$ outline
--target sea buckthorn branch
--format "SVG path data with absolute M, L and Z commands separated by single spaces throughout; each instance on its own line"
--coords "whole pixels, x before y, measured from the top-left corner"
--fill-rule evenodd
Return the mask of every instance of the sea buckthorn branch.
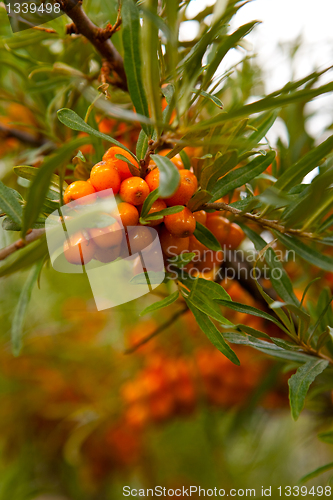
M 100 28 L 93 23 L 82 8 L 82 0 L 73 5 L 73 0 L 58 0 L 61 5 L 61 8 L 73 22 L 71 25 L 67 26 L 67 33 L 72 34 L 80 34 L 86 37 L 100 54 L 102 57 L 104 64 L 109 66 L 111 72 L 116 73 L 117 77 L 112 83 L 127 92 L 127 81 L 122 58 L 110 40 L 110 37 L 119 29 L 121 22 L 120 11 L 118 10 L 117 20 L 113 26 L 109 24 L 105 29 Z
M 25 240 L 21 239 L 21 238 L 8 246 L 0 250 L 0 261 L 4 260 L 10 255 L 26 246 L 26 245 L 35 241 L 42 237 L 45 233 L 45 229 L 43 228 L 39 228 L 41 229 L 34 229 L 29 232 L 28 233 L 25 238 Z
M 4 125 L 0 124 L 0 137 L 6 139 L 11 137 L 17 139 L 21 142 L 35 147 L 39 147 L 44 145 L 50 142 L 44 137 L 37 137 L 27 132 L 15 129 L 11 127 L 7 127 Z M 50 144 L 51 151 L 53 149 L 51 143 Z
M 302 230 L 290 228 L 287 228 L 275 220 L 271 220 L 263 218 L 259 215 L 253 214 L 247 212 L 243 212 L 240 210 L 225 203 L 221 202 L 214 203 L 207 203 L 200 207 L 199 210 L 207 208 L 208 209 L 214 209 L 220 211 L 227 211 L 238 217 L 243 217 L 248 219 L 264 227 L 275 230 L 281 233 L 294 235 L 310 239 L 317 239 L 316 235 L 312 233 L 302 231 Z
M 158 327 L 150 334 L 145 337 L 131 347 L 125 350 L 123 354 L 129 354 L 133 353 L 142 346 L 144 345 L 156 336 L 161 333 L 170 326 L 180 317 L 186 312 L 187 312 L 188 308 L 187 305 L 170 317 L 170 319 Z

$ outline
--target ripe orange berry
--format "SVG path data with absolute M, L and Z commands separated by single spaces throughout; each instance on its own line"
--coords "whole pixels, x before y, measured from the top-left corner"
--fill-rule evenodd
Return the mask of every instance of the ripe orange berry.
M 243 231 L 240 227 L 240 226 L 234 223 L 231 223 L 230 225 L 228 237 L 227 242 L 227 247 L 231 249 L 235 249 L 240 245 L 243 240 L 245 236 Z
M 89 183 L 85 181 L 76 181 L 72 183 L 66 188 L 66 189 L 64 193 L 64 200 L 65 204 L 67 204 L 73 201 L 78 199 L 95 193 L 95 190 L 93 186 Z
M 101 228 L 93 228 L 89 230 L 90 237 L 99 248 L 105 248 L 119 246 L 123 239 L 123 231 L 119 223 L 115 222 L 115 223 L 109 226 Z
M 184 169 L 184 165 L 179 154 L 178 154 L 169 160 L 178 168 L 176 169 L 182 170 Z M 158 154 L 162 156 L 166 156 L 171 150 L 172 149 L 165 149 L 163 150 L 158 152 Z
M 157 167 L 151 170 L 145 178 L 145 180 L 147 184 L 149 187 L 150 191 L 153 191 L 159 187 L 159 171 Z
M 204 252 L 209 251 L 208 247 L 207 247 L 202 243 L 193 235 L 190 236 L 189 251 L 195 253 L 200 257 L 204 256 Z
M 109 148 L 103 156 L 103 161 L 112 162 L 114 167 L 117 169 L 121 179 L 121 181 L 125 180 L 125 179 L 133 176 L 129 168 L 128 164 L 124 161 L 117 158 L 116 157 L 117 154 L 120 154 L 125 157 L 133 164 L 138 167 L 137 163 L 130 153 L 123 149 L 117 146 L 112 146 L 114 147 Z
M 109 263 L 113 261 L 117 258 L 118 258 L 120 254 L 121 246 L 119 245 L 120 246 L 115 246 L 106 248 L 96 247 L 96 249 L 94 253 L 94 259 L 98 260 L 100 262 L 105 263 Z
M 71 236 L 68 241 L 64 242 L 64 254 L 67 261 L 72 264 L 79 265 L 84 265 L 91 261 L 92 257 L 93 258 L 96 246 L 93 240 L 88 239 L 84 236 L 82 232 L 78 232 Z
M 143 250 L 147 247 L 152 243 L 154 239 L 154 235 L 153 230 L 151 230 L 147 227 L 138 225 L 140 226 L 130 227 L 128 229 L 128 241 L 130 250 L 132 255 L 137 253 Z
M 165 216 L 164 220 L 165 226 L 169 232 L 175 236 L 180 238 L 184 238 L 192 235 L 195 230 L 196 226 L 196 221 L 192 213 L 189 209 L 185 207 L 182 211 L 177 213 Z
M 157 199 L 152 205 L 149 211 L 149 214 L 153 214 L 162 210 L 166 209 L 167 207 L 166 203 L 161 199 Z M 164 219 L 163 215 L 161 218 L 153 221 L 150 221 L 149 226 L 153 227 L 158 225 L 162 223 Z
M 206 226 L 214 235 L 219 242 L 221 246 L 227 244 L 230 227 L 230 221 L 224 217 L 223 217 L 218 214 L 214 215 L 216 216 L 212 216 L 207 219 Z
M 90 178 L 92 184 L 96 191 L 102 191 L 108 189 L 112 189 L 114 194 L 118 194 L 121 182 L 120 176 L 117 170 L 108 163 L 103 161 L 101 161 L 94 166 L 91 171 Z
M 135 205 L 139 205 L 143 204 L 149 193 L 149 188 L 147 183 L 142 179 L 138 177 L 132 177 L 126 179 L 121 183 L 120 190 L 120 195 L 123 201 Z
M 99 131 L 105 134 L 110 134 L 116 126 L 117 124 L 115 120 L 113 119 L 108 118 L 104 118 L 98 123 L 98 127 Z
M 170 233 L 164 225 L 160 233 L 160 241 L 163 252 L 167 257 L 173 257 L 182 253 L 188 252 L 189 246 L 189 237 L 179 238 Z
M 118 210 L 121 221 L 124 227 L 131 226 L 135 226 L 138 224 L 139 220 L 139 213 L 137 209 L 134 205 L 125 202 L 121 202 L 118 206 Z
M 206 223 L 207 218 L 207 214 L 204 210 L 200 210 L 193 213 L 194 216 L 197 222 L 201 223 L 203 225 L 207 224 Z
M 213 252 L 215 251 L 206 251 L 204 252 L 202 261 L 197 264 L 197 269 L 201 272 L 207 272 L 211 270 L 215 267 L 220 266 L 223 261 L 223 251 L 220 250 L 220 251 Z
M 182 205 L 186 205 L 197 189 L 198 185 L 197 179 L 195 175 L 188 170 L 184 169 L 179 171 L 180 177 L 180 184 L 178 188 L 174 194 L 170 197 L 165 200 L 168 206 Z

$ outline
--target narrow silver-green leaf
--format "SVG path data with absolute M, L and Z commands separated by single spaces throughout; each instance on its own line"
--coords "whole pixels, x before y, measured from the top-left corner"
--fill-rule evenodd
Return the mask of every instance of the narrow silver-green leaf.
M 196 228 L 193 234 L 200 242 L 210 249 L 214 251 L 218 251 L 221 250 L 221 245 L 211 231 L 205 227 L 205 226 L 198 222 L 196 222 Z
M 190 299 L 186 298 L 186 302 L 189 308 L 193 314 L 199 326 L 213 345 L 231 361 L 236 365 L 240 365 L 240 361 L 234 352 L 230 347 L 225 341 L 222 333 L 218 330 L 214 324 L 207 315 L 198 309 L 193 303 Z
M 294 375 L 292 375 L 288 381 L 289 389 L 289 397 L 292 416 L 294 420 L 297 420 L 304 406 L 306 396 L 310 386 L 317 376 L 323 372 L 329 363 L 327 360 L 315 359 L 310 361 L 309 361 L 300 367 Z
M 210 202 L 213 202 L 229 193 L 231 191 L 249 182 L 266 169 L 272 162 L 275 156 L 275 151 L 270 151 L 264 156 L 257 157 L 245 166 L 234 170 L 218 181 L 216 183 L 214 189 L 212 189 L 213 196 Z
M 32 290 L 36 282 L 42 267 L 44 260 L 42 259 L 37 263 L 35 264 L 31 270 L 27 279 L 21 291 L 17 306 L 14 313 L 11 329 L 11 335 L 12 349 L 14 356 L 18 356 L 20 352 L 22 343 L 22 334 L 24 322 L 25 315 L 30 301 Z
M 0 210 L 8 215 L 16 224 L 21 225 L 22 215 L 22 206 L 19 201 L 17 196 L 15 194 L 12 189 L 8 187 L 0 181 Z
M 176 291 L 164 299 L 149 306 L 143 310 L 140 314 L 140 316 L 142 316 L 148 313 L 150 313 L 166 307 L 172 304 L 177 300 L 179 296 L 179 292 L 177 291 Z
M 112 143 L 117 146 L 127 151 L 137 160 L 134 154 L 126 147 L 118 141 L 107 135 L 96 130 L 86 123 L 84 121 L 79 115 L 72 110 L 65 108 L 58 110 L 57 114 L 59 121 L 68 127 L 73 130 L 85 132 L 89 134 Z
M 179 171 L 171 161 L 170 159 L 165 156 L 161 156 L 157 154 L 153 154 L 155 155 L 151 155 L 152 160 L 155 162 L 159 170 L 159 189 L 160 197 L 165 198 L 169 197 L 174 194 L 180 182 L 180 176 Z
M 122 37 L 124 52 L 124 64 L 128 85 L 129 92 L 134 106 L 137 112 L 145 116 L 149 117 L 148 103 L 143 83 L 142 74 L 142 64 L 140 47 L 141 43 L 140 35 L 142 30 L 141 28 L 139 11 L 133 0 L 122 0 Z M 141 125 L 147 136 L 151 136 L 152 132 L 151 128 L 145 124 Z

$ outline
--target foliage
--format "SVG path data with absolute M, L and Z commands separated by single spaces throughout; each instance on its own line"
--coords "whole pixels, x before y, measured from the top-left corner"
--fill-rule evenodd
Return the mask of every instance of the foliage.
M 233 221 L 239 222 L 246 236 L 241 248 L 248 255 L 253 254 L 254 278 L 248 286 L 258 302 L 250 305 L 229 296 L 222 277 L 218 274 L 192 276 L 187 271 L 195 256 L 190 254 L 174 262 L 161 288 L 162 300 L 146 307 L 140 315 L 183 306 L 184 313 L 190 311 L 209 341 L 233 363 L 239 365 L 239 358 L 229 344 L 242 344 L 286 362 L 286 370 L 295 372 L 289 380 L 291 412 L 294 419 L 298 419 L 310 386 L 332 390 L 333 338 L 332 288 L 333 196 L 333 136 L 328 133 L 325 140 L 313 141 L 308 136 L 302 151 L 298 147 L 296 133 L 289 126 L 289 116 L 313 99 L 333 91 L 333 82 L 323 83 L 321 77 L 332 69 L 319 70 L 297 81 L 288 82 L 274 93 L 253 99 L 251 90 L 258 83 L 256 65 L 247 57 L 238 66 L 221 72 L 221 64 L 231 50 L 238 47 L 258 22 L 252 20 L 230 34 L 229 23 L 244 3 L 237 0 L 219 2 L 198 14 L 197 19 L 201 24 L 200 35 L 188 42 L 179 41 L 179 26 L 186 18 L 187 1 L 121 1 L 121 26 L 112 33 L 112 25 L 117 25 L 118 7 L 117 1 L 84 1 L 82 8 L 101 29 L 93 40 L 78 33 L 69 35 L 67 26 L 71 13 L 47 24 L 47 29 L 25 30 L 12 36 L 4 9 L 0 7 L 0 93 L 3 131 L 18 143 L 4 152 L 4 162 L 8 166 L 4 180 L 0 185 L 0 205 L 3 227 L 18 244 L 7 255 L 5 247 L 1 251 L 0 277 L 33 268 L 19 299 L 12 326 L 13 352 L 19 354 L 24 317 L 33 285 L 49 262 L 43 233 L 30 242 L 31 230 L 39 230 L 50 213 L 62 205 L 64 189 L 76 178 L 87 179 L 92 166 L 100 160 L 108 143 L 123 147 L 140 167 L 140 175 L 144 177 L 152 160 L 160 170 L 159 190 L 150 194 L 142 208 L 140 221 L 142 225 L 182 210 L 181 204 L 151 215 L 148 211 L 159 196 L 166 198 L 173 194 L 181 176 L 172 160 L 179 154 L 185 168 L 192 169 L 199 182 L 199 188 L 187 205 L 193 211 L 221 211 Z M 279 117 L 290 131 L 288 148 L 280 140 L 274 148 L 265 138 Z M 194 235 L 198 241 L 216 253 L 222 245 L 209 229 L 197 221 Z M 277 256 L 293 251 L 295 262 L 287 262 Z M 303 183 L 304 177 L 317 169 L 317 173 L 309 184 Z M 260 272 L 267 265 L 268 276 L 263 280 Z M 259 322 L 249 325 L 242 314 Z M 171 149 L 166 156 L 158 153 L 167 148 Z M 226 266 L 228 262 L 228 249 L 224 249 Z M 273 326 L 273 336 L 267 322 Z M 244 84 L 245 74 L 250 80 Z

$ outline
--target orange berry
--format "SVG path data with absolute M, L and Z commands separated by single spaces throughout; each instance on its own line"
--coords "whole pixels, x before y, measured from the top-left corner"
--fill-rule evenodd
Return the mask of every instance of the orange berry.
M 195 217 L 196 221 L 203 225 L 207 224 L 206 223 L 207 218 L 207 214 L 204 210 L 200 210 L 193 213 L 194 217 Z
M 190 236 L 195 231 L 196 225 L 196 221 L 192 213 L 189 209 L 185 207 L 182 211 L 174 214 L 168 215 L 164 217 L 164 222 L 166 227 L 169 232 L 175 236 L 180 238 L 184 238 Z
M 94 188 L 91 184 L 86 181 L 76 181 L 72 183 L 66 188 L 66 189 L 64 193 L 64 200 L 65 204 L 67 204 L 73 201 L 95 193 L 95 189 Z
M 135 205 L 139 205 L 143 204 L 149 193 L 149 188 L 147 183 L 142 179 L 138 177 L 132 177 L 126 179 L 121 183 L 120 190 L 120 195 L 123 201 Z
M 179 171 L 180 177 L 180 184 L 178 188 L 174 194 L 170 197 L 165 200 L 168 206 L 182 205 L 186 205 L 197 189 L 198 185 L 197 179 L 195 175 L 188 170 L 184 169 Z
M 227 246 L 231 249 L 235 249 L 240 245 L 243 240 L 245 236 L 243 231 L 240 227 L 240 226 L 234 223 L 231 223 L 230 225 L 228 237 L 227 242 Z
M 114 147 L 109 148 L 103 156 L 103 161 L 112 162 L 114 167 L 118 170 L 121 180 L 122 181 L 128 178 L 133 176 L 129 168 L 128 164 L 124 161 L 117 158 L 116 159 L 116 155 L 119 154 L 125 157 L 133 164 L 138 167 L 137 163 L 131 154 L 125 150 L 117 146 L 112 146 Z
M 219 242 L 221 246 L 227 244 L 230 227 L 230 221 L 224 217 L 223 217 L 218 214 L 217 213 L 214 217 L 212 216 L 207 219 L 206 226 L 213 234 Z
M 140 226 L 130 227 L 128 229 L 128 241 L 130 250 L 132 255 L 137 253 L 143 250 L 147 247 L 153 242 L 154 238 L 154 234 L 152 230 L 147 227 L 138 225 Z
M 100 248 L 105 248 L 118 246 L 122 243 L 124 233 L 120 225 L 117 222 L 109 226 L 101 228 L 93 228 L 89 230 L 90 237 L 91 237 L 96 245 Z
M 190 236 L 189 251 L 195 253 L 200 257 L 204 255 L 204 252 L 209 251 L 208 247 L 207 247 L 202 243 L 193 235 Z
M 94 241 L 86 238 L 85 237 L 82 232 L 78 232 L 71 236 L 68 241 L 64 242 L 64 254 L 67 261 L 72 264 L 79 265 L 84 265 L 91 261 L 92 257 L 93 258 L 96 247 Z
M 121 248 L 120 245 L 119 246 L 115 246 L 106 248 L 97 247 L 94 253 L 94 259 L 98 260 L 100 262 L 105 263 L 109 263 L 113 261 L 117 258 L 119 257 Z
M 110 134 L 116 126 L 116 121 L 113 119 L 107 118 L 102 118 L 98 124 L 98 127 L 99 131 L 105 134 Z
M 121 182 L 120 176 L 117 170 L 108 163 L 103 161 L 101 161 L 94 166 L 91 171 L 90 178 L 92 184 L 96 191 L 102 191 L 108 189 L 112 189 L 114 194 L 118 194 Z
M 139 213 L 137 209 L 134 205 L 125 202 L 121 202 L 118 206 L 118 210 L 121 221 L 124 227 L 131 226 L 135 226 L 138 224 L 139 220 Z
M 166 203 L 161 199 L 157 199 L 152 205 L 149 211 L 149 214 L 153 214 L 162 210 L 166 209 L 167 207 Z M 149 226 L 153 227 L 158 225 L 162 223 L 164 219 L 163 215 L 161 218 L 153 221 L 150 221 Z
M 201 272 L 207 272 L 211 270 L 215 267 L 220 266 L 223 261 L 223 253 L 221 250 L 216 252 L 211 250 L 207 250 L 203 255 L 202 261 L 200 262 L 196 265 L 197 269 Z
M 178 168 L 176 169 L 182 170 L 184 169 L 184 165 L 181 158 L 179 154 L 178 154 L 169 160 Z M 162 156 L 166 156 L 171 150 L 172 149 L 165 149 L 163 150 L 158 152 L 158 154 Z
M 145 180 L 147 184 L 149 187 L 150 191 L 153 191 L 159 187 L 159 171 L 157 167 L 153 169 L 152 169 L 145 178 Z
M 189 237 L 181 238 L 177 237 L 169 232 L 164 225 L 160 233 L 160 241 L 163 252 L 167 257 L 172 257 L 178 255 L 182 253 L 188 252 L 189 248 Z

